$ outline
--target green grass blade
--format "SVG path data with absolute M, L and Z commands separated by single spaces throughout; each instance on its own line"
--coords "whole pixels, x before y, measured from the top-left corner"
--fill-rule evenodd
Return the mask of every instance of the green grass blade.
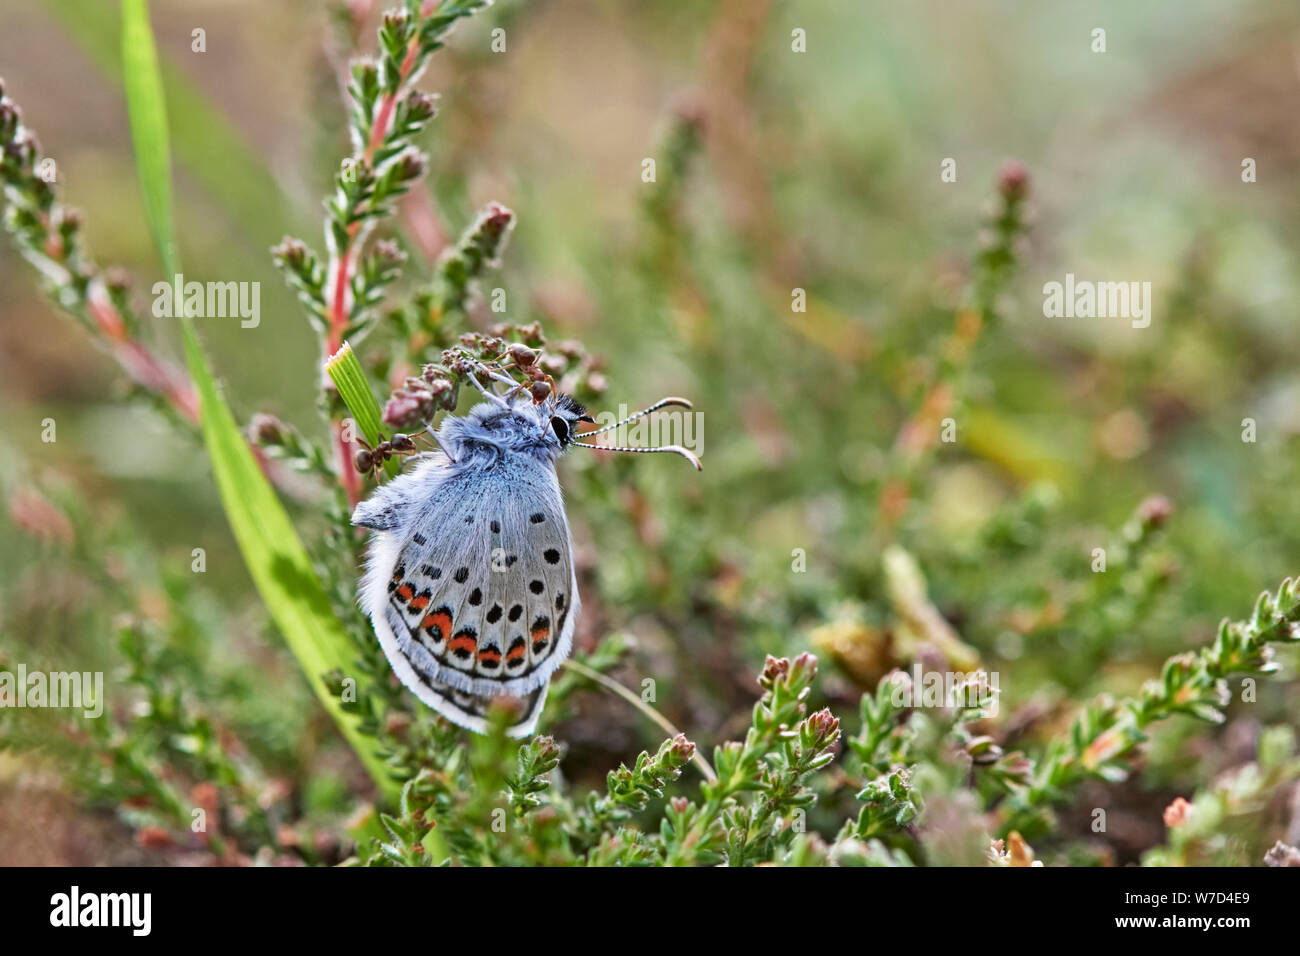
M 317 694 L 386 796 L 395 797 L 397 790 L 371 740 L 358 731 L 355 719 L 346 714 L 324 683 L 323 675 L 336 668 L 348 673 L 354 669 L 354 654 L 350 640 L 330 610 L 329 601 L 291 521 L 259 467 L 217 387 L 195 331 L 192 318 L 182 312 L 181 320 L 186 361 L 200 398 L 202 430 L 220 495 L 233 533 L 259 593 Z M 133 142 L 149 222 L 165 271 L 171 276 L 180 270 L 172 216 L 168 138 L 163 93 L 146 0 L 122 0 L 124 80 Z
M 179 260 L 172 217 L 172 195 L 170 175 L 170 156 L 165 105 L 157 55 L 148 14 L 147 0 L 122 0 L 123 72 L 129 123 L 149 226 L 167 278 L 178 273 Z
M 315 691 L 385 794 L 394 798 L 398 789 L 374 750 L 375 742 L 358 732 L 355 719 L 344 713 L 321 677 L 336 668 L 348 673 L 355 669 L 352 645 L 331 611 L 329 601 L 291 521 L 261 471 L 207 369 L 206 360 L 190 323 L 184 329 L 185 358 L 198 388 L 202 412 L 202 428 L 217 484 L 231 528 L 260 594 Z

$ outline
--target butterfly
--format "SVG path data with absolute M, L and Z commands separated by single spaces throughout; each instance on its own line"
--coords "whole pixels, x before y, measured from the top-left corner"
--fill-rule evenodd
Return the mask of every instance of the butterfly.
M 483 734 L 487 729 L 489 708 L 498 697 L 514 698 L 517 709 L 508 733 L 519 738 L 532 732 L 543 709 L 551 675 L 569 654 L 581 606 L 573 557 L 573 543 L 554 463 L 570 447 L 681 454 L 700 469 L 699 459 L 683 447 L 619 448 L 577 440 L 608 431 L 669 405 L 692 407 L 685 399 L 667 398 L 610 426 L 578 434 L 578 424 L 595 422 L 582 405 L 566 395 L 552 395 L 540 402 L 516 387 L 504 395 L 483 387 L 472 373 L 468 377 L 485 398 L 462 417 L 447 417 L 430 436 L 441 450 L 408 459 L 409 469 L 381 486 L 355 509 L 351 522 L 373 532 L 359 600 L 398 679 L 423 702 L 457 724 Z M 495 379 L 514 385 L 513 381 L 484 370 Z

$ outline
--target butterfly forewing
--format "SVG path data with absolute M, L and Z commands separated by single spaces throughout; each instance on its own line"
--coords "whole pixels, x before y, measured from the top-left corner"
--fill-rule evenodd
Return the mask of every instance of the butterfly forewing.
M 398 549 L 385 585 L 389 620 L 409 661 L 426 681 L 443 683 L 466 694 L 527 694 L 543 684 L 569 650 L 576 601 L 571 543 L 553 470 L 548 468 L 486 480 L 479 472 L 446 475 L 440 493 L 417 515 L 405 540 Z
M 544 705 L 550 675 L 569 653 L 579 611 L 572 543 L 554 465 L 566 440 L 555 421 L 576 422 L 584 413 L 572 400 L 537 404 L 527 394 L 506 399 L 483 391 L 487 401 L 474 406 L 466 417 L 446 417 L 437 433 L 442 452 L 426 454 L 356 507 L 352 523 L 371 529 L 373 537 L 360 599 L 398 679 L 424 702 L 463 726 L 482 732 L 487 729 L 487 715 L 498 702 L 514 701 L 517 713 L 507 731 L 516 736 L 531 732 Z

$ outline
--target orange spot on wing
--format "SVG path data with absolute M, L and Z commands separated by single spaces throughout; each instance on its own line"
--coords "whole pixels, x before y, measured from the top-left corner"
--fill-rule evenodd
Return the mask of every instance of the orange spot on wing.
M 488 647 L 478 652 L 478 659 L 482 662 L 496 664 L 500 662 L 501 656 L 499 649 L 495 647 Z
M 452 652 L 463 651 L 473 655 L 477 647 L 477 643 L 476 638 L 462 632 L 451 639 L 449 644 L 449 648 Z
M 410 601 L 409 609 L 416 612 L 423 611 L 427 606 L 430 599 L 427 595 L 422 594 Z
M 401 601 L 406 602 L 410 601 L 414 594 L 413 589 L 410 584 L 404 584 L 396 590 L 397 595 Z
M 523 658 L 526 654 L 527 649 L 525 644 L 519 643 L 511 647 L 507 654 L 507 661 L 514 661 Z
M 439 639 L 444 639 L 451 632 L 452 620 L 450 615 L 443 611 L 439 611 L 426 615 L 420 625 L 427 631 L 436 632 L 435 636 Z

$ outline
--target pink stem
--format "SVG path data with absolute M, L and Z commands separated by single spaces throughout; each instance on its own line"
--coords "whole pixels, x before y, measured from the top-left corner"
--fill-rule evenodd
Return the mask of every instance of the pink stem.
M 331 270 L 333 278 L 330 303 L 330 326 L 327 339 L 326 360 L 342 346 L 342 335 L 347 323 L 347 292 L 351 274 L 355 239 L 360 224 L 353 224 L 348 231 L 348 242 L 338 253 Z M 350 504 L 354 506 L 359 502 L 361 493 L 360 477 L 353 467 L 353 450 L 350 443 L 343 436 L 341 423 L 334 423 L 334 430 L 339 459 L 339 477 Z M 376 115 L 369 140 L 362 160 L 368 162 L 382 143 L 391 124 L 397 100 L 397 92 L 385 96 Z M 414 65 L 418 52 L 418 42 L 413 39 L 409 45 L 400 70 L 398 89 L 404 84 Z M 427 16 L 438 6 L 438 0 L 426 0 L 421 9 L 421 16 Z
M 191 382 L 178 370 L 162 361 L 138 341 L 130 338 L 122 317 L 100 289 L 96 287 L 88 298 L 88 309 L 96 324 L 111 343 L 113 352 L 119 363 L 138 384 L 167 398 L 183 417 L 195 424 L 200 422 L 199 400 Z

